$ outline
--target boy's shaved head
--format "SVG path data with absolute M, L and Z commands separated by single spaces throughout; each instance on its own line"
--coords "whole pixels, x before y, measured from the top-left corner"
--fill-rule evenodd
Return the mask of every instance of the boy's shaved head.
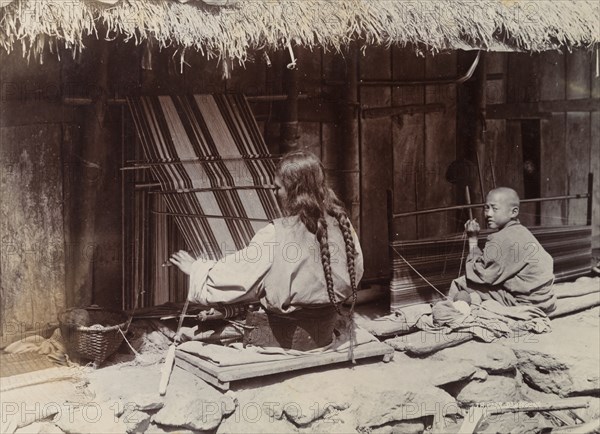
M 516 220 L 519 213 L 519 197 L 515 190 L 505 187 L 502 187 L 491 190 L 487 195 L 485 207 L 484 207 L 487 225 L 493 229 L 502 229 L 511 221 Z
M 511 207 L 519 207 L 520 203 L 519 197 L 516 191 L 510 188 L 506 187 L 500 187 L 490 191 L 488 194 L 488 198 L 495 197 L 501 200 Z

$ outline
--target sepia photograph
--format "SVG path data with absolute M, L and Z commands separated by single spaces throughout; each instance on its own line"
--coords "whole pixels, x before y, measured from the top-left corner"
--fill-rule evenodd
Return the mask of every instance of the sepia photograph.
M 595 0 L 0 0 L 0 434 L 254 434 L 382 434 L 423 433 L 600 434 L 600 4 Z

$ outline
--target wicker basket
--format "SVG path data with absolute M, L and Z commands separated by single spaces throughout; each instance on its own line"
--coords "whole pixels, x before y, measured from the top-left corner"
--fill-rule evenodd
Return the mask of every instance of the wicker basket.
M 117 350 L 123 340 L 123 335 L 127 331 L 130 321 L 129 317 L 123 312 L 109 311 L 101 309 L 89 308 L 85 309 L 70 309 L 60 314 L 58 318 L 62 336 L 66 344 L 68 354 L 72 357 L 76 356 L 93 361 L 98 366 Z

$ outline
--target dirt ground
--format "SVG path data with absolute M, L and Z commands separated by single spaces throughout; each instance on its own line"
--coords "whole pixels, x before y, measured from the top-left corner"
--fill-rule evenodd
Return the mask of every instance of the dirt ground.
M 162 350 L 168 342 L 154 336 L 152 351 L 134 361 L 116 357 L 120 362 L 97 369 L 83 368 L 79 381 L 62 381 L 25 388 L 27 393 L 12 391 L 2 393 L 4 427 L 8 418 L 16 418 L 19 433 L 97 433 L 148 432 L 285 433 L 289 432 L 378 433 L 458 432 L 466 410 L 477 402 L 535 401 L 542 402 L 575 397 L 589 401 L 589 407 L 581 410 L 538 413 L 517 413 L 491 416 L 480 425 L 477 432 L 541 432 L 542 428 L 593 421 L 600 417 L 600 306 L 568 316 L 552 320 L 552 333 L 499 340 L 493 343 L 471 341 L 456 347 L 444 349 L 428 357 L 414 358 L 396 350 L 393 361 L 385 363 L 380 359 L 360 360 L 353 366 L 349 363 L 281 374 L 233 383 L 230 392 L 222 393 L 195 376 L 177 367 L 173 371 L 166 395 L 162 397 L 158 395 Z M 58 411 L 44 413 L 42 409 L 53 409 L 52 403 Z

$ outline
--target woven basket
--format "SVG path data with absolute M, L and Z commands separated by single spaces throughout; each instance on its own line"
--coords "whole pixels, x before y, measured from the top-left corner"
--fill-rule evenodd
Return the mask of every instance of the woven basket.
M 70 309 L 60 314 L 58 318 L 62 336 L 66 344 L 68 354 L 72 357 L 76 356 L 94 361 L 97 367 L 117 350 L 123 340 L 123 335 L 127 331 L 130 321 L 129 317 L 123 312 L 109 311 L 101 309 L 87 308 L 89 309 Z

